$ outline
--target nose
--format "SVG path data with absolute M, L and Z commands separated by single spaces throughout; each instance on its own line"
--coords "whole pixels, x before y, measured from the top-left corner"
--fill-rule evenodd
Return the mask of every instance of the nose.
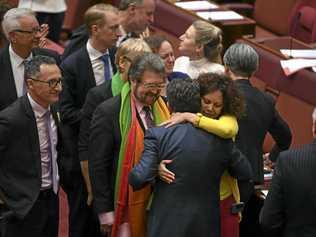
M 148 21 L 149 23 L 153 23 L 154 21 L 154 14 L 150 14 L 149 16 L 148 14 Z
M 116 31 L 116 35 L 117 37 L 121 37 L 122 35 L 122 31 L 120 27 L 118 27 Z
M 168 58 L 168 62 L 170 63 L 174 63 L 175 59 L 174 55 L 172 54 L 173 55 L 169 55 Z

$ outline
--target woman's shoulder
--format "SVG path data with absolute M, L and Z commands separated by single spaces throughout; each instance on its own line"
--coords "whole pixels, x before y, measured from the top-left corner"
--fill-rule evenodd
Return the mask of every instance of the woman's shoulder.
M 204 70 L 207 70 L 208 73 L 217 73 L 221 74 L 225 73 L 225 69 L 223 65 L 216 63 L 210 62 L 206 65 L 205 66 Z

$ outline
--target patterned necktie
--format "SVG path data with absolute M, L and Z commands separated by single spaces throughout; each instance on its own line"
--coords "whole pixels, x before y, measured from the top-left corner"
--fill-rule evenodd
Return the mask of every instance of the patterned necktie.
M 53 190 L 57 195 L 58 187 L 58 180 L 57 176 L 58 172 L 57 162 L 55 156 L 54 157 L 56 151 L 53 149 L 53 145 L 52 141 L 53 141 L 51 125 L 51 118 L 50 120 L 51 114 L 49 110 L 45 113 L 45 122 L 47 134 L 49 149 L 49 154 L 52 170 L 52 176 Z
M 100 57 L 100 58 L 104 64 L 104 79 L 107 80 L 111 80 L 111 75 L 109 61 L 109 54 L 104 54 L 104 55 Z
M 143 110 L 145 113 L 145 119 L 147 127 L 147 129 L 155 126 L 154 122 L 151 115 L 151 110 L 149 106 L 145 106 L 144 105 Z

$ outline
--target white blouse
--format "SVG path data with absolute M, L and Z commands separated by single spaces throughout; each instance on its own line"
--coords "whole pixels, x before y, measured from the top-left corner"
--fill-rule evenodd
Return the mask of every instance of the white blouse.
M 175 62 L 173 70 L 175 72 L 180 72 L 188 74 L 192 79 L 197 79 L 200 74 L 207 73 L 215 73 L 222 74 L 225 72 L 224 67 L 223 65 L 215 63 L 210 62 L 205 58 L 204 58 L 197 60 L 190 60 L 189 57 L 185 56 L 181 56 L 176 59 Z

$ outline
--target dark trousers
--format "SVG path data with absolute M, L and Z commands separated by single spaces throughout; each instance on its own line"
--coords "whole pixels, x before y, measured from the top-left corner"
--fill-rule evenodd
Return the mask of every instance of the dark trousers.
M 264 235 L 259 223 L 259 217 L 260 211 L 263 205 L 264 201 L 256 196 L 254 193 L 250 198 L 248 202 L 246 204 L 244 210 L 242 214 L 242 220 L 240 223 L 240 237 L 263 237 Z
M 53 41 L 57 43 L 58 43 L 59 39 L 59 36 L 61 31 L 65 13 L 64 12 L 58 13 L 51 13 L 37 12 L 36 15 L 36 17 L 40 25 L 45 23 L 49 25 L 49 33 L 47 37 Z
M 87 200 L 87 194 L 86 189 L 82 175 L 80 171 L 73 171 L 70 176 L 69 174 L 65 175 L 70 177 L 64 177 L 66 182 L 63 183 L 63 188 L 67 196 L 68 203 L 69 209 L 69 237 L 101 237 L 99 223 L 96 215 L 94 214 L 92 206 L 90 207 L 86 204 Z
M 58 196 L 51 190 L 41 191 L 38 198 L 29 212 L 22 220 L 15 217 L 8 218 L 4 223 L 5 227 L 5 235 L 2 237 L 19 237 L 23 236 L 42 237 L 58 237 L 58 229 L 59 211 Z

